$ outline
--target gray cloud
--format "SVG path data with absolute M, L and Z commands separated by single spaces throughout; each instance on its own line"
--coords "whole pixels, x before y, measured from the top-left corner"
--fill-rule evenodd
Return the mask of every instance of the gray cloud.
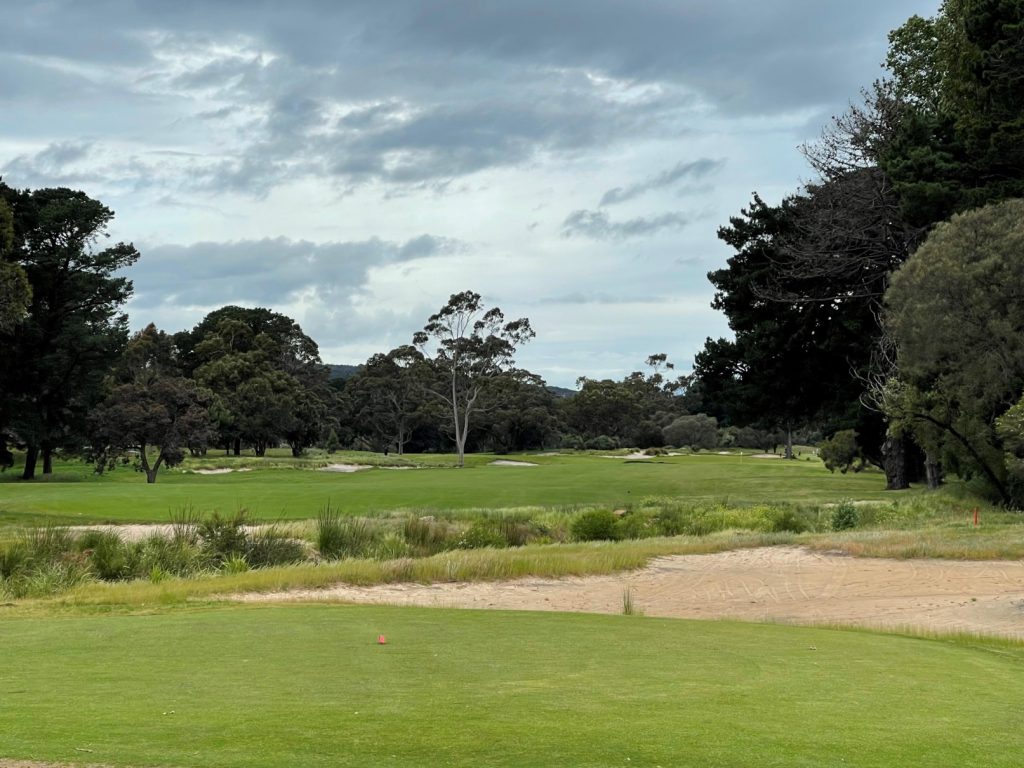
M 575 291 L 567 294 L 540 298 L 536 303 L 540 305 L 588 305 L 592 304 L 603 305 L 617 305 L 641 303 L 655 303 L 666 300 L 666 296 L 652 295 L 618 295 L 605 292 L 588 292 Z
M 43 186 L 56 184 L 67 185 L 78 184 L 88 180 L 89 174 L 81 170 L 81 163 L 87 159 L 93 148 L 93 142 L 83 141 L 64 141 L 50 144 L 39 152 L 19 155 L 15 157 L 3 167 L 3 173 L 14 178 L 18 186 Z
M 640 182 L 624 187 L 618 187 L 605 191 L 599 203 L 599 207 L 617 204 L 630 200 L 650 191 L 671 186 L 685 179 L 699 180 L 721 169 L 726 162 L 721 159 L 702 158 L 692 162 L 680 162 L 671 168 L 661 172 Z
M 321 243 L 280 238 L 223 242 L 200 242 L 189 245 L 164 245 L 140 248 L 143 257 L 128 273 L 136 286 L 132 307 L 145 309 L 165 305 L 190 306 L 211 306 L 232 303 L 284 304 L 305 295 L 332 302 L 346 302 L 365 285 L 369 270 L 373 267 L 456 252 L 464 246 L 456 241 L 429 235 L 422 235 L 403 243 L 389 242 L 374 238 L 365 241 Z
M 155 139 L 169 143 L 208 136 L 211 120 L 223 126 L 205 159 L 155 169 L 145 162 L 122 165 L 127 185 L 245 192 L 261 196 L 282 182 L 304 176 L 334 179 L 342 187 L 374 180 L 393 185 L 441 182 L 485 170 L 525 164 L 548 152 L 570 153 L 648 137 L 682 136 L 701 103 L 724 114 L 761 115 L 800 109 L 838 110 L 869 78 L 884 50 L 884 30 L 914 12 L 931 13 L 935 2 L 870 0 L 854 5 L 792 0 L 757 5 L 743 0 L 624 3 L 611 0 L 480 2 L 473 6 L 417 0 L 328 2 L 311 0 L 244 13 L 235 3 L 186 0 L 172 5 L 112 0 L 84 7 L 72 1 L 26 2 L 0 26 L 0 105 L 47 95 L 53 115 L 67 109 L 66 121 L 104 138 L 145 135 L 125 117 L 145 114 L 148 126 L 172 124 L 185 114 L 192 122 Z M 20 127 L 26 137 L 39 136 L 28 119 Z M 628 186 L 620 195 L 642 194 Z M 181 107 L 173 120 L 163 113 Z M 18 74 L 4 81 L 9 66 Z
M 683 228 L 691 221 L 682 213 L 666 213 L 650 218 L 639 217 L 620 222 L 613 222 L 604 211 L 581 210 L 571 212 L 562 224 L 562 237 L 574 237 L 579 236 L 599 240 L 619 240 L 636 237 L 650 236 L 662 230 Z

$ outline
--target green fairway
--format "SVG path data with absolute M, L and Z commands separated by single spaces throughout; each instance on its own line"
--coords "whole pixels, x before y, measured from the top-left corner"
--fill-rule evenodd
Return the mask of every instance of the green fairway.
M 142 476 L 124 467 L 97 478 L 85 464 L 60 465 L 54 481 L 20 482 L 9 472 L 0 483 L 0 517 L 9 521 L 45 515 L 84 522 L 166 521 L 170 510 L 192 504 L 198 511 L 248 509 L 254 517 L 269 519 L 312 518 L 329 499 L 347 513 L 362 514 L 399 509 L 444 510 L 599 504 L 624 505 L 649 495 L 739 503 L 768 501 L 833 502 L 842 499 L 892 499 L 894 494 L 885 492 L 883 475 L 874 471 L 843 475 L 829 473 L 817 459 L 789 461 L 703 454 L 632 461 L 590 455 L 499 457 L 475 455 L 467 468 L 431 467 L 400 471 L 376 468 L 349 474 L 290 468 L 261 469 L 210 476 L 166 470 L 155 485 L 147 485 Z M 492 466 L 487 463 L 496 458 L 529 461 L 539 465 L 527 467 Z M 242 459 L 237 466 L 260 466 L 251 459 Z
M 1019 648 L 994 649 L 849 631 L 589 615 L 529 614 L 347 606 L 276 606 L 251 608 L 225 607 L 147 615 L 7 619 L 1 622 L 0 757 L 142 766 L 425 766 L 613 766 L 1019 766 L 1024 743 L 1018 717 L 1024 706 L 1024 667 Z M 386 634 L 388 645 L 376 645 L 377 635 Z

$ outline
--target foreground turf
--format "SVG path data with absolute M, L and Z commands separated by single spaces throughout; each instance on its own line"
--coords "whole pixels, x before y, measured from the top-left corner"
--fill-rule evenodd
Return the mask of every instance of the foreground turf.
M 275 468 L 211 476 L 165 471 L 154 486 L 145 484 L 143 476 L 123 468 L 98 478 L 83 464 L 63 464 L 52 481 L 19 482 L 8 473 L 0 484 L 0 522 L 36 523 L 50 515 L 62 522 L 166 522 L 170 510 L 190 505 L 199 511 L 248 509 L 254 517 L 266 519 L 299 519 L 313 517 L 328 500 L 348 513 L 363 514 L 400 509 L 445 510 L 600 504 L 618 506 L 651 495 L 741 503 L 779 501 L 825 503 L 845 499 L 891 499 L 895 495 L 884 491 L 884 478 L 876 472 L 842 475 L 829 473 L 817 459 L 787 461 L 707 454 L 634 461 L 588 456 L 536 456 L 514 457 L 475 456 L 467 468 L 432 467 L 403 471 L 376 468 L 352 474 L 321 472 L 313 469 Z M 489 466 L 493 458 L 517 458 L 539 464 L 531 467 Z M 261 466 L 251 458 L 243 460 L 246 468 Z
M 1024 707 L 1024 666 L 1019 648 L 966 645 L 857 632 L 621 617 L 332 606 L 193 609 L 158 615 L 66 616 L 0 620 L 0 757 L 142 766 L 408 766 L 441 765 L 492 766 L 1018 766 L 1024 747 L 1018 716 Z M 382 632 L 389 644 L 374 643 Z

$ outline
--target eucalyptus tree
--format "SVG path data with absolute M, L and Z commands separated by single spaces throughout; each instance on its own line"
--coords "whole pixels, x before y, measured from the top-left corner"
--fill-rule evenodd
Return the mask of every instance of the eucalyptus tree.
M 414 334 L 413 343 L 424 355 L 424 364 L 431 375 L 425 389 L 445 406 L 449 416 L 460 467 L 464 465 L 465 448 L 474 415 L 485 406 L 482 399 L 500 376 L 513 367 L 516 349 L 536 336 L 527 318 L 507 321 L 499 307 L 486 308 L 480 295 L 469 290 L 451 295 L 445 306 L 429 317 L 424 329 Z

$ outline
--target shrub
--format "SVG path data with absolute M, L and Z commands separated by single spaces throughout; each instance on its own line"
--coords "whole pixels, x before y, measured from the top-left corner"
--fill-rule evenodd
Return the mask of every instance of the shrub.
M 64 592 L 88 580 L 90 576 L 88 567 L 82 559 L 72 557 L 62 560 L 45 562 L 19 578 L 8 580 L 8 589 L 15 598 L 34 597 L 46 597 Z
M 832 530 L 836 531 L 849 530 L 854 528 L 858 525 L 859 517 L 858 510 L 852 501 L 846 500 L 837 505 L 832 514 L 831 523 Z
M 212 565 L 213 557 L 198 545 L 173 536 L 169 538 L 155 533 L 130 548 L 131 563 L 130 568 L 131 574 L 137 578 L 151 578 L 155 570 L 165 575 L 183 577 L 194 575 Z
M 336 559 L 343 556 L 344 542 L 344 534 L 342 530 L 342 516 L 340 510 L 331 507 L 330 501 L 326 506 L 319 511 L 316 522 L 316 545 L 321 556 L 327 559 Z
M 77 547 L 88 556 L 88 562 L 93 571 L 98 578 L 109 581 L 130 577 L 130 563 L 129 548 L 122 540 L 119 535 L 111 531 L 88 531 L 77 541 Z
M 239 554 L 231 554 L 221 563 L 221 570 L 227 574 L 235 574 L 245 572 L 249 570 L 249 565 L 244 556 Z
M 457 542 L 457 538 L 449 525 L 442 521 L 437 521 L 432 516 L 420 517 L 409 516 L 403 524 L 403 534 L 406 541 L 416 554 L 434 554 L 454 547 Z
M 275 526 L 271 525 L 258 528 L 248 538 L 247 549 L 245 555 L 245 559 L 249 566 L 256 568 L 297 563 L 306 559 L 307 552 L 304 543 L 289 535 Z
M 655 517 L 654 523 L 660 535 L 669 536 L 677 536 L 687 532 L 688 526 L 688 516 L 686 511 L 682 507 L 676 506 L 662 508 Z
M 796 511 L 790 508 L 776 508 L 768 517 L 768 532 L 784 532 L 801 533 L 808 530 L 808 524 L 800 517 Z
M 48 524 L 47 525 L 30 529 L 23 533 L 21 539 L 27 550 L 29 559 L 34 563 L 52 562 L 58 560 L 67 552 L 73 550 L 74 540 L 69 528 Z
M 472 549 L 492 547 L 497 548 L 504 548 L 508 545 L 505 537 L 494 521 L 483 519 L 475 522 L 463 533 L 458 542 L 457 547 L 465 549 Z
M 27 570 L 31 563 L 31 555 L 25 541 L 19 539 L 0 546 L 0 578 L 11 578 Z
M 819 454 L 826 467 L 833 473 L 838 469 L 843 475 L 851 469 L 855 472 L 861 471 L 866 464 L 857 442 L 858 436 L 853 429 L 837 431 L 832 437 L 821 444 Z
M 247 520 L 247 513 L 245 509 L 239 509 L 235 514 L 229 517 L 222 516 L 219 512 L 215 512 L 207 518 L 201 521 L 198 526 L 198 536 L 204 548 L 218 564 L 233 556 L 241 556 L 245 554 L 248 548 L 247 534 L 244 526 Z
M 409 557 L 410 553 L 410 549 L 407 543 L 401 536 L 396 533 L 391 533 L 386 536 L 377 543 L 370 555 L 374 558 L 380 560 L 395 560 Z
M 618 518 L 611 510 L 590 510 L 579 515 L 571 524 L 571 530 L 574 540 L 581 541 L 612 540 L 618 539 L 618 531 L 617 526 Z
M 202 521 L 201 516 L 192 505 L 183 505 L 176 510 L 172 510 L 170 514 L 170 522 L 172 537 L 174 541 L 196 544 L 199 539 L 199 527 Z
M 687 446 L 694 450 L 707 449 L 712 449 L 718 446 L 719 437 L 717 419 L 703 414 L 681 416 L 663 429 L 665 441 L 674 445 Z
M 653 517 L 638 511 L 628 513 L 617 520 L 616 527 L 616 538 L 625 539 L 640 539 L 650 537 L 659 533 Z
M 585 448 L 592 450 L 614 450 L 619 448 L 619 442 L 616 438 L 605 435 L 600 435 L 590 439 L 585 442 Z

